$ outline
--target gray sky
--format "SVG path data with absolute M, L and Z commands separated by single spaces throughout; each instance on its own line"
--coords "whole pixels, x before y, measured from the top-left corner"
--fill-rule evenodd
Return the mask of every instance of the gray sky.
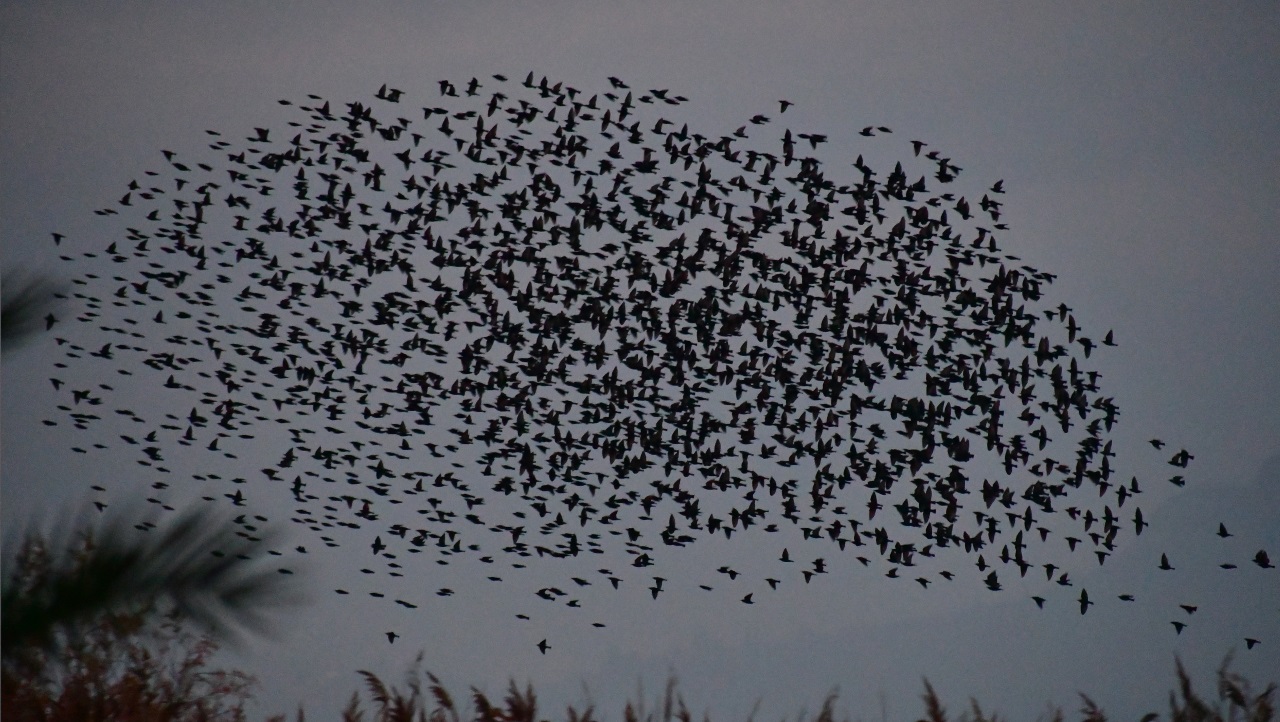
M 788 98 L 787 127 L 831 135 L 834 154 L 863 152 L 856 130 L 874 123 L 945 150 L 973 184 L 1005 179 L 1006 250 L 1059 277 L 1050 292 L 1098 335 L 1113 327 L 1119 346 L 1093 358 L 1124 414 L 1115 437 L 1122 467 L 1147 479 L 1144 506 L 1155 526 L 1085 578 L 1094 598 L 1112 597 L 1082 618 L 1064 596 L 1039 611 L 1019 587 L 990 595 L 971 574 L 943 595 L 847 568 L 812 585 L 795 585 L 752 606 L 683 586 L 651 601 L 639 578 L 618 594 L 594 596 L 587 613 L 609 625 L 595 630 L 571 610 L 516 620 L 528 597 L 476 582 L 477 571 L 406 563 L 406 585 L 421 584 L 422 608 L 406 611 L 380 600 L 332 595 L 333 586 L 357 586 L 369 552 L 361 544 L 309 555 L 315 604 L 280 625 L 278 640 L 255 642 L 235 661 L 261 677 L 265 712 L 284 712 L 303 700 L 313 715 L 336 708 L 358 684 L 356 668 L 399 678 L 406 662 L 424 648 L 427 667 L 460 692 L 469 684 L 498 694 L 509 678 L 531 681 L 552 708 L 590 696 L 612 717 L 641 677 L 652 695 L 674 671 L 692 709 L 723 720 L 743 718 L 760 697 L 762 719 L 794 714 L 839 687 L 842 707 L 853 717 L 878 718 L 882 694 L 891 720 L 918 714 L 922 676 L 957 710 L 971 696 L 1009 717 L 1033 718 L 1050 702 L 1072 708 L 1081 690 L 1121 717 L 1163 709 L 1179 653 L 1209 692 L 1212 669 L 1234 647 L 1237 670 L 1262 683 L 1280 667 L 1280 582 L 1248 563 L 1226 584 L 1215 564 L 1266 549 L 1280 556 L 1280 410 L 1277 220 L 1280 191 L 1280 13 L 1272 3 L 1244 3 L 1223 9 L 1185 3 L 1085 8 L 815 3 L 478 4 L 320 4 L 95 5 L 7 3 L 0 11 L 0 235 L 4 268 L 62 273 L 58 252 L 99 250 L 110 241 L 93 211 L 118 199 L 131 179 L 163 164 L 160 148 L 198 156 L 212 128 L 237 139 L 288 119 L 277 98 L 368 99 L 383 82 L 405 90 L 414 105 L 434 103 L 437 80 L 529 72 L 602 93 L 614 74 L 637 88 L 669 88 L 691 100 L 673 112 L 696 128 L 724 134 Z M 47 338 L 7 357 L 3 369 L 3 507 L 6 530 L 38 510 L 78 503 L 91 477 L 137 475 L 132 460 L 69 455 L 77 435 L 41 425 L 56 403 L 47 379 L 59 353 Z M 732 559 L 745 567 L 775 546 L 734 542 L 666 556 L 677 574 Z M 1160 480 L 1165 459 L 1144 443 L 1157 435 L 1197 456 L 1180 491 Z M 1179 602 L 1202 607 L 1180 637 L 1170 629 Z M 439 599 L 425 591 L 456 584 L 470 593 Z M 1177 562 L 1177 575 L 1154 569 L 1161 551 Z M 1237 535 L 1215 548 L 1219 520 Z M 1138 595 L 1141 605 L 1113 603 L 1123 590 Z M 380 633 L 391 628 L 403 637 L 390 647 Z M 52 230 L 69 237 L 59 250 L 49 241 Z M 545 636 L 553 646 L 545 657 L 533 646 Z M 1244 635 L 1264 642 L 1245 653 Z

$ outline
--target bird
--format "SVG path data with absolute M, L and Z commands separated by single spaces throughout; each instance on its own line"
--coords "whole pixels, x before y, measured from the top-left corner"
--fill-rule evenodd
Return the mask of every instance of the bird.
M 1184 623 L 1177 621 L 1172 621 L 1171 624 L 1175 627 L 1176 634 L 1180 635 L 1187 625 Z
M 1244 640 L 1246 644 L 1247 649 L 1253 649 L 1256 645 L 1260 643 L 1258 639 L 1246 637 Z
M 1140 508 L 1135 508 L 1134 523 L 1135 535 L 1140 535 L 1142 531 L 1148 524 L 1145 523 Z
M 1225 524 L 1220 522 L 1217 533 L 1217 536 L 1224 539 L 1234 536 L 1226 530 Z
M 550 647 L 546 639 L 542 639 L 537 645 L 537 647 L 541 654 L 545 655 L 547 651 Z
M 393 631 L 389 631 L 385 633 L 388 640 L 388 642 L 393 644 L 400 635 Z
M 1162 553 L 1160 562 L 1158 566 L 1159 570 L 1173 570 L 1174 568 L 1170 563 L 1168 559 L 1167 554 Z
M 120 416 L 146 430 L 104 435 L 111 452 L 145 465 L 149 473 L 227 463 L 266 444 L 279 464 L 199 480 L 209 505 L 242 507 L 294 475 L 292 523 L 317 536 L 338 525 L 361 535 L 320 537 L 312 552 L 374 536 L 369 575 L 408 575 L 409 559 L 483 569 L 478 578 L 502 581 L 489 564 L 560 566 L 559 578 L 536 587 L 539 598 L 577 606 L 639 574 L 672 579 L 669 551 L 782 531 L 797 533 L 772 564 L 814 559 L 803 580 L 828 572 L 825 551 L 856 546 L 859 563 L 887 562 L 885 578 L 911 578 L 901 570 L 935 557 L 950 581 L 967 561 L 991 591 L 1003 590 L 996 564 L 1045 565 L 1048 581 L 1072 585 L 1052 535 L 1101 562 L 1127 530 L 1114 512 L 1141 490 L 1113 481 L 1111 428 L 1120 411 L 1101 384 L 1092 341 L 1065 304 L 1047 301 L 1054 274 L 1028 265 L 1003 246 L 1002 181 L 976 184 L 940 148 L 918 139 L 881 165 L 879 149 L 840 169 L 806 154 L 837 138 L 820 127 L 756 136 L 769 115 L 748 114 L 731 134 L 703 133 L 674 114 L 687 99 L 663 88 L 640 92 L 615 76 L 594 93 L 530 74 L 438 81 L 417 119 L 402 118 L 415 93 L 379 83 L 361 98 L 288 100 L 289 126 L 220 135 L 203 164 L 167 149 L 155 185 L 124 188 L 126 229 L 69 258 L 92 316 L 56 318 L 62 378 L 134 375 L 140 389 L 193 411 L 171 414 L 130 405 L 130 391 L 53 385 L 59 405 L 48 421 L 91 433 Z M 719 595 L 742 579 L 778 587 L 783 575 L 710 564 L 729 581 L 698 586 Z M 607 552 L 622 560 L 591 586 L 572 562 Z M 894 131 L 877 124 L 844 131 L 860 144 Z M 983 482 L 987 453 L 1015 481 Z M 1067 446 L 1081 450 L 1071 461 L 1044 458 Z M 585 591 L 579 600 L 554 585 L 569 581 Z M 1140 535 L 1148 523 L 1135 507 L 1131 529 Z M 460 582 L 436 595 L 477 593 Z M 1184 449 L 1169 462 L 1183 468 L 1194 456 Z M 53 234 L 61 253 L 78 243 Z

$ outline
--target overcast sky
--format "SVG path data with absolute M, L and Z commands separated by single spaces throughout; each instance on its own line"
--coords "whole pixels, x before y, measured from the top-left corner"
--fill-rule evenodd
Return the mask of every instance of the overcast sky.
M 1246 563 L 1260 547 L 1280 557 L 1280 238 L 1280 12 L 1275 3 L 1136 3 L 1123 6 L 1034 7 L 979 3 L 911 4 L 716 2 L 646 3 L 114 3 L 107 5 L 9 2 L 0 7 L 0 243 L 4 270 L 65 274 L 57 254 L 98 250 L 111 241 L 94 210 L 122 196 L 129 181 L 164 162 L 159 149 L 199 152 L 211 128 L 239 138 L 288 119 L 277 99 L 365 100 L 386 82 L 425 106 L 436 99 L 436 80 L 534 73 L 597 93 L 616 75 L 638 88 L 669 88 L 690 100 L 674 112 L 694 127 L 724 134 L 788 98 L 787 127 L 831 135 L 833 145 L 859 152 L 857 130 L 874 123 L 942 149 L 977 182 L 1005 181 L 1005 250 L 1058 277 L 1050 292 L 1098 336 L 1113 328 L 1119 347 L 1094 355 L 1104 386 L 1124 411 L 1115 438 L 1121 466 L 1151 479 L 1144 503 L 1154 527 L 1087 578 L 1102 603 L 1083 618 L 1065 599 L 1040 611 L 1018 587 L 991 595 L 973 578 L 941 595 L 849 569 L 746 607 L 730 597 L 675 590 L 654 602 L 641 586 L 595 597 L 590 612 L 608 625 L 595 630 L 571 614 L 516 620 L 527 599 L 466 579 L 479 572 L 406 563 L 406 578 L 429 590 L 455 583 L 475 590 L 407 611 L 371 598 L 332 595 L 333 587 L 357 585 L 368 550 L 343 548 L 308 558 L 314 604 L 278 625 L 278 639 L 256 641 L 231 659 L 262 679 L 263 712 L 286 712 L 302 701 L 313 715 L 338 709 L 367 669 L 396 678 L 420 648 L 427 667 L 460 692 L 469 684 L 499 694 L 509 678 L 530 682 L 556 708 L 589 695 L 614 720 L 641 678 L 650 695 L 674 672 L 692 709 L 716 720 L 743 719 L 758 698 L 763 720 L 815 709 L 833 688 L 853 718 L 913 719 L 926 676 L 952 709 L 971 697 L 1010 718 L 1035 718 L 1051 703 L 1074 708 L 1081 690 L 1121 718 L 1164 709 L 1178 653 L 1210 693 L 1212 669 L 1234 648 L 1237 670 L 1264 684 L 1280 669 L 1280 575 Z M 138 470 L 129 459 L 77 458 L 75 432 L 42 426 L 56 402 L 47 379 L 61 354 L 46 337 L 6 356 L 3 369 L 3 515 L 6 531 L 40 511 L 82 503 L 91 479 L 107 475 L 122 489 Z M 746 567 L 772 546 L 710 545 L 670 558 L 674 569 L 692 569 L 728 558 Z M 1183 490 L 1158 481 L 1166 459 L 1145 443 L 1157 435 L 1196 454 Z M 1169 626 L 1181 602 L 1202 607 L 1182 636 Z M 1176 577 L 1154 569 L 1162 551 L 1179 562 Z M 1246 560 L 1227 582 L 1216 567 L 1226 558 Z M 1237 535 L 1212 548 L 1219 521 Z M 1144 604 L 1114 603 L 1121 591 L 1133 592 Z M 381 632 L 394 628 L 403 638 L 388 646 Z M 58 250 L 49 239 L 54 230 L 69 238 Z M 545 656 L 533 646 L 544 637 L 553 645 Z M 1246 653 L 1245 635 L 1263 642 Z

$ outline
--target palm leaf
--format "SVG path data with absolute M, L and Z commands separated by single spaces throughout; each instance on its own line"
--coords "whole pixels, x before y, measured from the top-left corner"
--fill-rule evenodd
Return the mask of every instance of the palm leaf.
M 192 509 L 159 529 L 159 535 L 140 536 L 133 528 L 152 528 L 152 522 L 140 524 L 125 513 L 116 513 L 97 525 L 83 523 L 68 527 L 82 529 L 71 537 L 56 543 L 40 532 L 27 533 L 19 542 L 6 544 L 6 549 L 18 550 L 15 558 L 6 557 L 0 618 L 0 640 L 6 662 L 30 650 L 48 649 L 59 631 L 71 633 L 100 615 L 167 606 L 214 634 L 233 641 L 240 627 L 261 633 L 268 628 L 267 608 L 301 601 L 287 579 L 258 563 L 254 544 L 237 536 L 233 525 Z

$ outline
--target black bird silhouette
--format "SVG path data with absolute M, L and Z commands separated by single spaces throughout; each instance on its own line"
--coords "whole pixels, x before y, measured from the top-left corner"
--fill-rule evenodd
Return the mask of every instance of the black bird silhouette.
M 1079 600 L 1080 611 L 1083 616 L 1086 613 L 1090 605 L 1094 604 L 1094 602 L 1090 601 L 1086 590 L 1082 588 Z

